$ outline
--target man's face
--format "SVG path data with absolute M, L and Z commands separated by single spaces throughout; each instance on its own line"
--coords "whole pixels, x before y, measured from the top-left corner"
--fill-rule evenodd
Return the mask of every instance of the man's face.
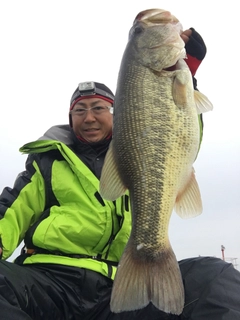
M 107 107 L 111 107 L 111 103 L 99 98 L 86 98 L 77 102 L 73 108 L 71 113 L 72 119 L 72 126 L 74 133 L 78 136 L 80 136 L 84 139 L 89 142 L 97 142 L 102 140 L 108 136 L 112 131 L 113 120 L 113 116 Z M 95 109 L 85 111 L 81 109 L 89 109 L 94 108 Z

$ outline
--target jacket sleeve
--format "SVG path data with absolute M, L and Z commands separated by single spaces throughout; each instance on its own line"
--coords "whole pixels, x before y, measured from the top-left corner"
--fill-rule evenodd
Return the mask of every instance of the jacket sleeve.
M 45 189 L 44 180 L 42 176 L 36 160 L 36 155 L 31 155 L 27 158 L 26 165 L 26 170 L 18 175 L 12 189 L 8 187 L 4 188 L 0 197 L 0 238 L 3 251 L 2 255 L 2 259 L 7 259 L 14 251 L 23 239 L 26 231 L 37 219 L 39 217 L 45 206 Z
M 185 47 L 187 55 L 186 62 L 191 72 L 193 77 L 194 77 L 198 68 L 205 56 L 207 52 L 207 49 L 204 41 L 200 35 L 194 28 L 189 28 L 192 30 L 192 34 L 189 38 L 189 40 L 186 44 Z
M 193 85 L 195 90 L 199 90 L 197 88 L 197 81 L 195 77 L 194 77 L 198 68 L 205 57 L 207 52 L 207 49 L 204 41 L 200 34 L 193 28 L 189 28 L 193 31 L 188 41 L 185 46 L 187 57 L 185 60 L 191 72 L 193 79 Z M 198 117 L 199 119 L 200 139 L 199 150 L 201 145 L 203 134 L 203 118 L 201 113 Z
M 179 263 L 184 283 L 185 291 L 185 306 L 180 320 L 195 320 L 199 319 L 210 320 L 235 320 L 240 319 L 240 272 L 234 268 L 232 264 L 227 263 L 220 259 L 212 257 L 199 257 L 182 260 Z

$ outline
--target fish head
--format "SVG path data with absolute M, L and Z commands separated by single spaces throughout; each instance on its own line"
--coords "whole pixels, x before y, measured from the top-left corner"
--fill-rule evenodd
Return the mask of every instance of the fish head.
M 183 29 L 179 20 L 168 11 L 161 9 L 148 9 L 137 14 L 129 33 L 129 45 L 134 48 L 134 54 L 138 61 L 145 66 L 150 68 L 156 71 L 160 71 L 176 64 L 178 60 L 186 57 L 185 44 L 180 35 Z

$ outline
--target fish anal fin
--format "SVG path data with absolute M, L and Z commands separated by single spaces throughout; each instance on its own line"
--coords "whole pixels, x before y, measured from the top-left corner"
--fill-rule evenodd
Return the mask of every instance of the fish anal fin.
M 194 217 L 202 213 L 202 203 L 201 196 L 198 184 L 195 175 L 194 170 L 192 167 L 192 171 L 186 184 L 182 190 L 179 193 L 176 199 L 175 206 L 175 212 L 182 218 L 189 218 Z
M 161 254 L 157 257 L 149 260 L 141 258 L 139 260 L 133 252 L 130 245 L 128 244 L 124 252 L 119 265 L 114 282 L 111 298 L 110 307 L 112 312 L 117 313 L 141 309 L 148 305 L 151 301 L 158 309 L 168 313 L 177 314 L 181 314 L 184 306 L 184 290 L 180 270 L 176 258 L 171 248 L 166 252 Z
M 124 186 L 121 180 L 118 170 L 116 162 L 115 163 L 113 153 L 112 140 L 111 142 L 105 158 L 100 179 L 100 193 L 101 195 L 104 199 L 114 201 L 125 193 L 127 188 Z
M 194 96 L 196 107 L 198 114 L 199 114 L 213 110 L 213 106 L 212 104 L 207 97 L 202 93 L 196 90 L 194 90 Z

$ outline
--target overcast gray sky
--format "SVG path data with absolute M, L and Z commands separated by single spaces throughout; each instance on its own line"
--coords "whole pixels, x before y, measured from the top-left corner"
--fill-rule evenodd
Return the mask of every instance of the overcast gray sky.
M 188 220 L 183 220 L 173 213 L 170 223 L 170 240 L 178 259 L 201 255 L 221 256 L 221 245 L 225 246 L 225 257 L 235 258 L 240 265 L 240 234 L 239 230 L 240 212 L 240 178 L 239 83 L 238 79 L 239 71 L 237 44 L 239 40 L 239 21 L 237 4 L 234 0 L 217 2 L 215 6 L 209 6 L 209 1 L 204 0 L 199 2 L 172 0 L 155 1 L 151 0 L 145 1 L 140 0 L 130 1 L 127 4 L 108 0 L 75 1 L 47 0 L 38 1 L 26 0 L 9 0 L 0 2 L 0 117 L 1 121 L 0 132 L 0 191 L 6 186 L 12 186 L 17 174 L 24 169 L 26 157 L 18 152 L 20 146 L 39 137 L 52 125 L 66 123 L 68 119 L 69 99 L 80 81 L 96 81 L 103 82 L 115 91 L 119 67 L 128 37 L 128 32 L 137 13 L 142 10 L 152 8 L 161 8 L 169 10 L 182 22 L 184 29 L 193 27 L 204 37 L 208 50 L 207 55 L 196 75 L 199 89 L 212 101 L 215 110 L 204 114 L 204 137 L 199 156 L 194 165 L 203 200 L 203 212 L 201 216 Z

